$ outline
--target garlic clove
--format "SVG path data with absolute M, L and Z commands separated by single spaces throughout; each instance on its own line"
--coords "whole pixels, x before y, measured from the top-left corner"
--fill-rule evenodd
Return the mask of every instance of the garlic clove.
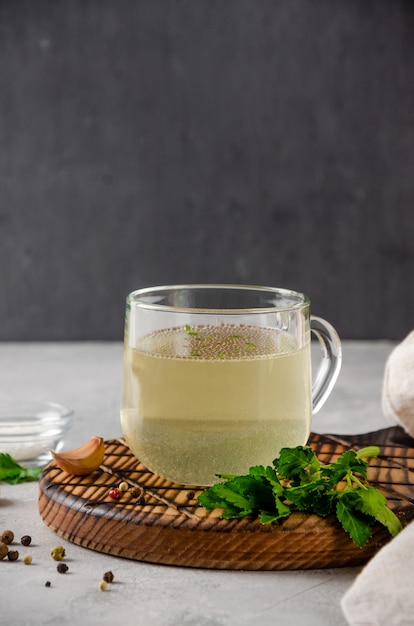
M 77 448 L 62 453 L 58 453 L 51 450 L 51 453 L 58 467 L 69 474 L 78 475 L 86 475 L 99 468 L 103 461 L 105 449 L 104 448 L 104 438 L 95 435 L 86 442 Z

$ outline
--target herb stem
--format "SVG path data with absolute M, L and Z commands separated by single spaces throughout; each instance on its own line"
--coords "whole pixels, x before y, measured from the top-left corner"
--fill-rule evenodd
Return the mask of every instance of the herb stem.
M 359 488 L 367 489 L 367 486 L 363 483 L 361 481 L 356 475 L 351 472 L 347 477 L 347 481 L 349 482 L 349 486 L 352 487 L 354 482 L 355 483 L 357 484 Z

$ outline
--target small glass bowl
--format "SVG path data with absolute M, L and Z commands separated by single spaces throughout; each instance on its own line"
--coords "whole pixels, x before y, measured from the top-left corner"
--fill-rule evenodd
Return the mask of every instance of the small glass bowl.
M 17 461 L 25 466 L 38 465 L 43 465 L 51 459 L 50 449 L 57 451 L 62 448 L 64 436 L 72 424 L 71 416 L 73 412 L 67 407 L 54 403 L 21 401 L 23 402 L 12 402 L 0 403 L 0 452 L 9 454 Z

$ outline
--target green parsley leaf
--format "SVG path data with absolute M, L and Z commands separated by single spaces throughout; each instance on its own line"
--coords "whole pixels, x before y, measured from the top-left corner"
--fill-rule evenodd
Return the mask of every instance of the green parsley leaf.
M 259 479 L 262 478 L 268 481 L 273 488 L 273 492 L 277 495 L 283 494 L 283 488 L 276 473 L 275 469 L 269 466 L 266 467 L 262 466 L 254 466 L 249 469 L 249 475 Z
M 366 479 L 368 464 L 366 461 L 358 457 L 356 452 L 352 450 L 348 450 L 343 455 L 338 458 L 336 462 L 327 466 L 323 469 L 323 473 L 329 477 L 333 484 L 337 483 L 348 477 L 348 483 L 355 479 L 355 473 Z
M 365 516 L 356 510 L 354 494 L 352 492 L 348 492 L 343 495 L 350 497 L 341 497 L 338 501 L 336 507 L 336 513 L 337 517 L 345 531 L 347 531 L 354 542 L 361 548 L 372 535 L 370 519 Z
M 275 496 L 275 512 L 265 511 L 260 511 L 260 520 L 262 524 L 267 524 L 289 516 L 291 512 L 290 506 L 284 502 L 277 496 Z
M 34 481 L 38 480 L 42 471 L 42 467 L 33 467 L 25 468 L 19 465 L 12 457 L 12 456 L 6 453 L 0 453 L 0 481 L 6 482 L 10 484 L 16 484 L 21 482 Z
M 320 463 L 310 446 L 298 446 L 295 448 L 281 448 L 279 459 L 275 459 L 274 464 L 278 471 L 284 478 L 292 480 L 296 485 L 313 480 L 316 474 L 319 478 Z
M 357 509 L 368 515 L 370 515 L 387 528 L 392 536 L 394 536 L 398 534 L 402 528 L 402 524 L 396 515 L 387 507 L 385 496 L 377 489 L 368 486 L 364 489 L 358 489 L 359 499 L 355 505 Z
M 301 485 L 291 487 L 285 492 L 291 502 L 296 506 L 298 510 L 313 512 L 320 516 L 325 517 L 331 513 L 334 499 L 334 493 L 327 489 L 328 483 L 323 478 Z

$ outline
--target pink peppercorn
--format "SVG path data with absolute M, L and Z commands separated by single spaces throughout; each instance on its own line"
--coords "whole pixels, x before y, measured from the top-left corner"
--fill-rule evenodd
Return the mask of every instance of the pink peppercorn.
M 116 500 L 121 498 L 122 492 L 117 488 L 113 488 L 109 491 L 109 495 L 111 498 Z

